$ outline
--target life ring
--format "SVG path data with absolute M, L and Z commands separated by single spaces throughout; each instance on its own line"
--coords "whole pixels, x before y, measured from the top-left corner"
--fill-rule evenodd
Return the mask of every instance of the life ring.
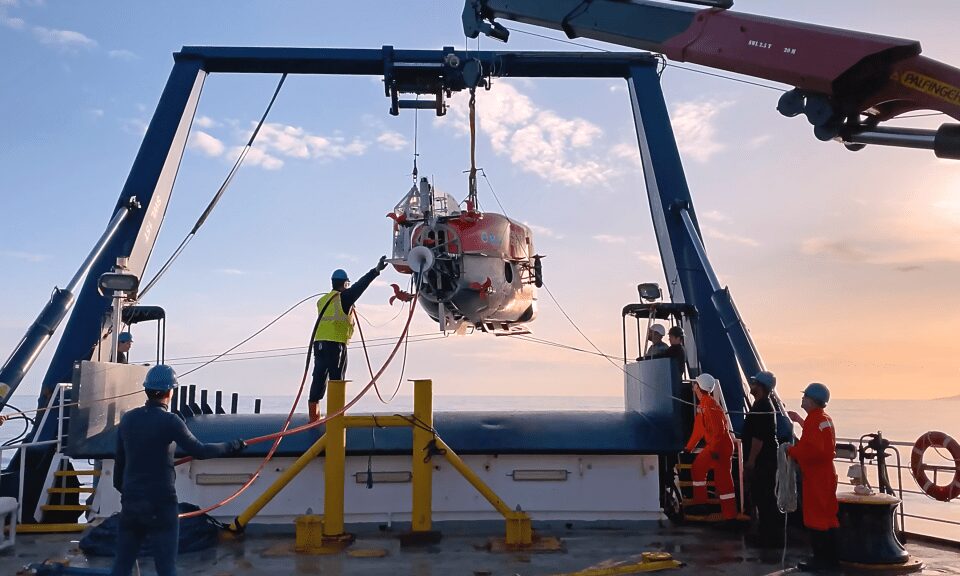
M 960 443 L 944 433 L 937 431 L 930 431 L 920 437 L 914 445 L 911 457 L 911 468 L 913 476 L 923 491 L 934 499 L 941 501 L 949 501 L 960 496 Z M 954 475 L 952 481 L 946 485 L 936 485 L 929 479 L 923 467 L 923 456 L 926 450 L 931 447 L 947 449 L 954 461 Z

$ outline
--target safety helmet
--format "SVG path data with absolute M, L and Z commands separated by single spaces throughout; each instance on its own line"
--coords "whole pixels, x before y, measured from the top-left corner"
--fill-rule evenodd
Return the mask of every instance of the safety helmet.
M 175 388 L 179 385 L 174 369 L 167 365 L 159 364 L 154 366 L 148 371 L 143 383 L 143 387 L 148 390 L 163 391 L 167 391 Z
M 679 326 L 674 326 L 669 329 L 668 334 L 673 337 L 684 338 L 684 333 L 683 328 Z
M 696 377 L 695 381 L 699 389 L 708 394 L 712 393 L 715 388 L 717 384 L 717 380 L 711 375 L 707 373 L 703 373 Z
M 658 334 L 662 337 L 666 335 L 666 330 L 662 324 L 654 324 L 650 326 L 649 330 Z
M 119 343 L 133 343 L 133 338 L 131 332 L 123 332 L 119 334 L 118 339 Z
M 346 271 L 342 269 L 337 269 L 332 273 L 331 280 L 334 281 L 350 281 Z
M 758 384 L 767 390 L 768 392 L 774 389 L 776 385 L 776 376 L 771 372 L 763 370 L 752 376 L 748 380 L 751 384 L 755 383 Z
M 820 383 L 810 383 L 805 389 L 803 393 L 803 397 L 808 397 L 815 401 L 824 407 L 829 401 L 830 395 L 829 389 L 824 385 Z

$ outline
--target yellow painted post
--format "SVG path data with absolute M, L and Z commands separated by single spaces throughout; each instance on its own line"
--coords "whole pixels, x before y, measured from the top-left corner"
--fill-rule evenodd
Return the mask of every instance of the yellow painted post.
M 295 477 L 314 459 L 325 449 L 327 435 L 323 435 L 288 468 L 252 503 L 237 517 L 229 527 L 232 532 L 241 532 L 252 518 L 267 504 Z
M 532 545 L 532 525 L 530 517 L 524 512 L 511 510 L 483 480 L 475 473 L 467 465 L 448 445 L 437 437 L 437 447 L 445 451 L 445 458 L 506 520 L 506 534 L 505 543 L 509 546 L 522 547 Z
M 444 457 L 498 512 L 506 518 L 514 512 L 510 507 L 503 502 L 495 492 L 486 485 L 483 481 L 443 440 L 438 437 L 436 445 L 440 449 L 445 451 Z
M 340 415 L 326 422 L 326 445 L 324 486 L 325 484 L 323 536 L 339 536 L 344 533 L 345 445 L 346 439 L 344 417 Z M 327 414 L 334 414 L 345 406 L 347 380 L 330 380 L 328 385 Z
M 429 430 L 423 430 L 424 427 L 433 429 L 432 396 L 432 380 L 426 379 L 414 380 L 414 418 L 416 423 L 413 427 L 412 434 L 412 532 L 426 532 L 431 530 L 432 524 L 432 463 L 425 461 L 428 446 L 434 436 Z

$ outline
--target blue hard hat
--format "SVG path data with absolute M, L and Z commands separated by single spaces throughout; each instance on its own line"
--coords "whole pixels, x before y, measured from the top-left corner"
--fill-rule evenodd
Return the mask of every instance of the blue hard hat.
M 178 382 L 175 371 L 172 367 L 162 364 L 158 364 L 150 369 L 147 374 L 143 383 L 143 387 L 148 390 L 167 391 L 178 387 Z
M 123 332 L 119 334 L 118 339 L 119 343 L 128 343 L 133 342 L 133 338 L 131 332 Z
M 350 281 L 346 271 L 342 269 L 337 269 L 332 273 L 331 280 L 334 281 Z
M 776 378 L 773 373 L 763 370 L 748 379 L 750 383 L 756 383 L 763 387 L 768 391 L 770 391 L 774 389 L 776 385 Z
M 829 389 L 824 385 L 820 383 L 810 383 L 803 392 L 804 397 L 808 397 L 822 405 L 826 405 L 829 401 L 830 397 Z

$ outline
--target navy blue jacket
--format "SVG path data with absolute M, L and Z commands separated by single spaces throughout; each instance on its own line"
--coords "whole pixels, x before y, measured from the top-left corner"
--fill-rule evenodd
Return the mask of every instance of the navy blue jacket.
M 195 438 L 180 418 L 166 410 L 166 406 L 159 401 L 148 400 L 144 406 L 129 411 L 121 418 L 118 435 L 113 484 L 122 496 L 123 501 L 176 502 L 174 459 L 174 443 L 185 452 L 196 459 L 214 458 L 232 453 L 231 443 L 202 443 Z
M 345 313 L 349 313 L 350 309 L 369 286 L 375 278 L 379 276 L 380 272 L 377 268 L 373 268 L 363 276 L 356 282 L 352 283 L 350 287 L 343 290 L 340 296 L 341 307 Z

